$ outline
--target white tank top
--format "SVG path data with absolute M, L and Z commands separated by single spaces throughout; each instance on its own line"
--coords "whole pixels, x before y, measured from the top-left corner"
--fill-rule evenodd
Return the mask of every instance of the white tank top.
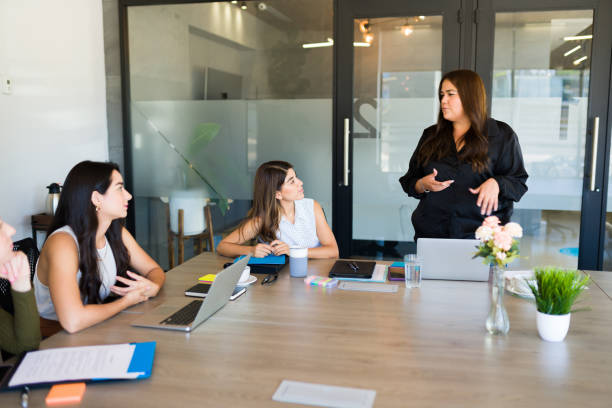
M 277 233 L 277 238 L 286 243 L 291 247 L 308 248 L 312 248 L 320 246 L 320 242 L 317 236 L 316 229 L 316 225 L 314 211 L 314 200 L 305 198 L 303 199 L 294 201 L 295 213 L 294 224 L 290 222 L 282 215 L 279 225 L 279 229 Z
M 110 287 L 115 283 L 116 279 L 117 271 L 115 259 L 111 248 L 107 240 L 103 249 L 98 249 L 98 266 L 101 277 L 101 284 L 99 292 L 100 297 L 103 301 L 110 293 Z M 58 320 L 54 306 L 51 299 L 49 288 L 40 282 L 38 275 L 38 262 L 37 262 L 35 275 L 33 280 L 36 300 L 38 310 L 41 317 L 51 320 Z M 74 240 L 78 250 L 79 246 L 77 238 L 70 226 L 65 226 L 54 231 L 51 235 L 61 232 L 68 233 Z M 81 278 L 81 272 L 79 269 L 76 275 L 78 285 Z

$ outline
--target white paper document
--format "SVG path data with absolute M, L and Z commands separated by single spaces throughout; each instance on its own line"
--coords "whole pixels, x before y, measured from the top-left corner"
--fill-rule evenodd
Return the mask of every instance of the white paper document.
M 122 379 L 135 378 L 142 373 L 134 372 L 129 374 L 128 370 L 136 345 L 126 344 L 113 345 L 74 347 L 43 350 L 27 353 L 9 383 L 10 387 L 26 384 L 53 382 L 87 379 Z
M 283 380 L 273 396 L 273 400 L 281 402 L 304 404 L 324 407 L 345 408 L 372 408 L 376 395 L 376 391 L 364 389 L 334 386 L 293 381 Z

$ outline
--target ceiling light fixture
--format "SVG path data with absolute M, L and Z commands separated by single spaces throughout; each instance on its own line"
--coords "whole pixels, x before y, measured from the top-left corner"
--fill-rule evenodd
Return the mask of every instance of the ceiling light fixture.
M 417 18 L 422 21 L 425 20 L 425 16 L 422 15 Z
M 314 48 L 329 47 L 334 45 L 334 42 L 332 38 L 327 38 L 327 42 L 313 43 L 306 43 L 301 46 L 306 49 Z M 353 45 L 355 47 L 369 47 L 372 45 L 366 42 L 354 42 Z
M 575 47 L 568 51 L 563 54 L 564 56 L 565 57 L 566 57 L 575 52 L 581 48 L 581 45 L 579 45 Z
M 359 26 L 360 31 L 363 33 L 368 33 L 371 31 L 371 27 L 369 23 L 369 20 L 365 19 L 365 20 L 360 21 Z
M 583 56 L 583 57 L 577 59 L 573 61 L 573 65 L 577 66 L 578 65 L 583 61 L 587 59 L 587 56 Z
M 328 38 L 328 41 L 326 42 L 314 43 L 307 43 L 302 45 L 303 48 L 313 48 L 326 47 L 333 46 L 333 44 L 334 44 L 332 39 Z
M 229 2 L 232 4 L 236 4 L 239 2 L 237 0 L 233 0 Z
M 593 36 L 591 35 L 580 35 L 576 36 L 569 36 L 563 37 L 563 40 L 566 41 L 585 40 L 588 39 L 592 39 Z
M 413 32 L 414 31 L 412 26 L 408 25 L 405 25 L 401 26 L 401 31 L 403 35 L 407 37 L 411 35 Z
M 372 43 L 374 39 L 374 35 L 370 33 L 368 33 L 364 35 L 364 39 L 366 43 L 370 44 Z
M 240 7 L 242 10 L 246 10 L 247 9 L 247 5 L 246 2 L 243 1 L 240 6 Z
M 260 2 L 257 7 L 261 11 L 265 11 L 267 9 L 267 5 L 263 2 Z

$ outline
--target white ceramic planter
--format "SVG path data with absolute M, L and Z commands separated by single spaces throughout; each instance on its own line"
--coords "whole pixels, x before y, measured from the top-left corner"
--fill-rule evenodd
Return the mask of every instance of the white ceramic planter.
M 206 229 L 206 222 L 203 209 L 206 205 L 205 191 L 201 190 L 177 190 L 172 192 L 169 199 L 170 213 L 170 219 L 171 229 L 174 233 L 178 233 L 178 210 L 183 208 L 184 214 L 184 235 L 194 235 L 199 234 Z
M 537 314 L 537 327 L 539 335 L 543 340 L 553 342 L 562 342 L 566 336 L 569 329 L 571 314 L 559 315 L 551 315 L 542 313 L 538 311 Z

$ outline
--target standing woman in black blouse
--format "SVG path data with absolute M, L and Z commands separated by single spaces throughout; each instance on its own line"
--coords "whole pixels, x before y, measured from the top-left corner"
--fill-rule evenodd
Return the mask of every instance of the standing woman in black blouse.
M 420 201 L 412 216 L 415 238 L 474 238 L 474 233 L 487 215 L 497 215 L 503 224 L 509 222 L 513 211 L 513 202 L 518 202 L 527 190 L 526 182 L 528 175 L 524 167 L 521 150 L 517 136 L 509 125 L 486 116 L 486 95 L 483 82 L 476 72 L 465 70 L 457 70 L 445 74 L 439 85 L 440 110 L 437 124 L 425 129 L 409 164 L 408 172 L 399 180 L 404 191 Z

